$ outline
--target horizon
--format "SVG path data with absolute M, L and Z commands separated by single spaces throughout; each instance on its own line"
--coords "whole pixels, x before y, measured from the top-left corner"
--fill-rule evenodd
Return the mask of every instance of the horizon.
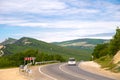
M 1 42 L 10 37 L 17 39 L 19 39 L 24 36 L 30 37 L 33 38 L 47 42 L 58 42 L 70 40 L 85 38 L 90 38 L 107 39 L 111 39 L 114 33 L 115 33 L 115 29 L 120 26 L 120 0 L 72 0 L 39 0 L 30 0 L 32 1 L 23 0 L 17 1 L 19 0 L 6 0 L 4 1 L 0 1 L 0 35 L 1 33 L 0 42 Z M 109 33 L 109 35 L 107 34 L 104 33 Z
M 54 41 L 57 42 L 62 42 L 75 40 L 82 39 L 99 39 L 106 40 L 110 40 L 112 38 L 105 38 L 107 39 L 102 38 L 98 38 L 94 37 L 91 38 L 87 37 L 83 37 L 83 38 L 71 39 L 71 40 L 59 41 Z M 15 38 L 9 37 L 7 38 L 1 42 L 0 43 L 1 43 L 11 38 L 11 39 L 20 40 L 22 38 L 30 38 L 34 39 L 45 42 L 47 41 L 40 40 L 35 38 L 30 37 L 26 37 L 24 36 L 19 38 Z M 48 43 L 52 43 L 54 42 L 46 42 Z

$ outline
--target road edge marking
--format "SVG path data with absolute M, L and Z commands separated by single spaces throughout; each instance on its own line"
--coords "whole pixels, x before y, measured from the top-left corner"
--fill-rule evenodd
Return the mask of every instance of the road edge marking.
M 42 72 L 41 69 L 43 66 L 40 66 L 39 68 L 39 72 L 44 75 L 52 79 L 53 80 L 58 80 L 56 78 L 52 77 L 49 75 Z

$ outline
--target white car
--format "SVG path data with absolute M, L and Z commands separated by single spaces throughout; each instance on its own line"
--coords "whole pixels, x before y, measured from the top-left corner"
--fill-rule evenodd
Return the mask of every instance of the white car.
M 76 61 L 75 58 L 69 58 L 68 65 L 76 65 Z

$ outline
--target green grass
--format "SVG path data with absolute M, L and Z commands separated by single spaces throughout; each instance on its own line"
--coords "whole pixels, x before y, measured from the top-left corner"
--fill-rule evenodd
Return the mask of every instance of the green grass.
M 112 62 L 112 58 L 108 55 L 106 56 L 105 56 L 95 60 L 95 62 L 99 63 L 103 69 L 104 68 L 109 67 Z
M 99 63 L 101 66 L 101 67 L 107 69 L 105 70 L 109 70 L 113 72 L 118 73 L 120 72 L 120 66 L 118 66 L 119 62 L 118 64 L 114 64 L 112 61 L 113 58 L 111 56 L 107 55 L 108 56 L 105 56 L 95 60 L 95 62 Z

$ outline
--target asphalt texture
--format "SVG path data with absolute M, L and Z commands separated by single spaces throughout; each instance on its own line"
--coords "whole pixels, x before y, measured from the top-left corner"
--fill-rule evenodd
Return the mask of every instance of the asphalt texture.
M 115 80 L 113 79 L 99 75 L 88 72 L 81 69 L 80 68 L 79 66 L 78 68 L 78 64 L 75 66 L 70 66 L 65 63 L 61 63 L 57 64 L 54 64 L 42 67 L 41 69 L 41 73 L 42 72 L 47 75 L 51 77 L 48 78 L 52 78 L 49 80 Z

